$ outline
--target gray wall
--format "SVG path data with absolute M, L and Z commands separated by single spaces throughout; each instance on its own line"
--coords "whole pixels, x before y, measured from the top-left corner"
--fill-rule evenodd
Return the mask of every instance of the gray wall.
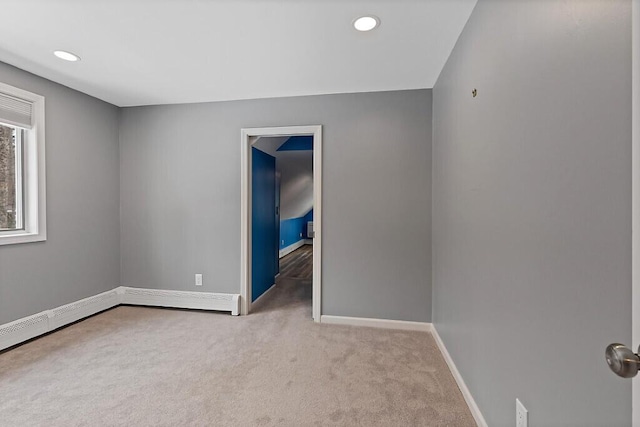
M 519 397 L 530 412 L 531 426 L 625 426 L 631 423 L 631 382 L 617 378 L 607 370 L 603 355 L 606 344 L 617 341 L 631 343 L 631 1 L 587 1 L 480 0 L 434 89 L 433 205 L 434 323 L 490 426 L 515 426 L 515 399 Z M 478 88 L 478 98 L 471 98 L 472 88 Z
M 313 150 L 296 150 L 294 151 L 278 151 L 275 153 L 277 170 L 281 173 L 281 208 L 280 215 L 281 220 L 304 217 L 313 207 Z
M 118 109 L 114 106 L 0 62 L 0 81 L 45 96 L 47 201 L 47 242 L 0 246 L 0 324 L 87 297 L 119 286 L 119 176 Z
M 122 109 L 120 135 L 121 163 L 121 257 L 123 285 L 167 289 L 212 291 L 240 293 L 240 128 L 248 127 L 320 124 L 324 126 L 324 167 L 323 314 L 431 321 L 430 217 L 431 207 L 431 90 L 349 94 L 197 104 L 127 108 Z M 200 288 L 193 287 L 194 273 L 204 273 L 204 285 Z

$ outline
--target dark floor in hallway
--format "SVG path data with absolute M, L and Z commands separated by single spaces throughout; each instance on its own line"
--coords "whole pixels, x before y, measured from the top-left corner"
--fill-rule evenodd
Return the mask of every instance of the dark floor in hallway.
M 285 278 L 290 279 L 312 280 L 313 272 L 313 245 L 305 245 L 280 259 L 280 274 L 279 279 Z

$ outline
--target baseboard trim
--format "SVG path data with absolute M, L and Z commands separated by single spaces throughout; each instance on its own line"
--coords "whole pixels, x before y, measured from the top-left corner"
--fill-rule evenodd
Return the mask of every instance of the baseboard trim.
M 90 297 L 13 321 L 0 326 L 0 351 L 11 347 L 98 313 L 122 304 L 223 311 L 230 311 L 232 315 L 238 315 L 240 305 L 239 294 L 227 294 L 181 291 L 172 291 L 125 287 L 119 287 L 112 290 Z
M 201 292 L 150 289 L 126 287 L 121 287 L 116 290 L 120 296 L 120 303 L 130 305 L 154 306 L 174 308 L 179 308 L 220 311 L 230 311 L 233 316 L 239 315 L 239 294 L 232 294 Z
M 450 355 L 437 331 L 437 330 L 434 324 L 431 329 L 431 333 L 451 372 L 468 406 L 471 413 L 479 427 L 488 427 L 488 426 L 479 408 Z
M 25 317 L 6 324 L 0 325 L 0 351 L 8 348 L 55 330 L 61 327 L 100 312 L 119 305 L 119 298 L 116 289 L 106 292 L 49 310 Z
M 406 321 L 382 319 L 366 318 L 339 316 L 327 315 L 321 315 L 321 323 L 340 325 L 360 326 L 387 329 L 414 331 L 430 332 L 432 328 L 431 323 L 424 322 Z
M 253 302 L 251 304 L 251 308 L 250 312 L 258 308 L 263 305 L 264 302 L 268 300 L 267 296 L 275 289 L 276 285 L 276 283 L 275 283 L 269 288 Z
M 280 250 L 279 251 L 279 258 L 281 258 L 287 255 L 305 245 L 305 241 L 306 240 L 302 239 L 297 242 L 286 247 Z

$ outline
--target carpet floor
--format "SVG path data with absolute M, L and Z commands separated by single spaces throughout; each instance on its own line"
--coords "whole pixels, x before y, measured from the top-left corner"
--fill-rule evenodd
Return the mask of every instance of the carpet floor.
M 151 426 L 475 426 L 472 416 L 431 335 L 426 333 L 316 324 L 311 320 L 311 285 L 309 281 L 282 279 L 256 312 L 242 318 L 218 313 L 121 306 L 0 354 L 0 426 Z

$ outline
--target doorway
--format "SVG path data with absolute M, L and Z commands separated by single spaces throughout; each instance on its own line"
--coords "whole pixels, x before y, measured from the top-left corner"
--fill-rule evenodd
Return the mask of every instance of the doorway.
M 247 128 L 241 130 L 241 314 L 246 315 L 251 312 L 252 302 L 253 274 L 252 270 L 253 242 L 252 234 L 253 200 L 254 196 L 252 180 L 252 155 L 253 145 L 258 138 L 265 137 L 313 137 L 313 239 L 312 304 L 312 314 L 314 321 L 319 322 L 321 313 L 322 213 L 322 127 L 318 125 L 313 126 L 300 126 L 261 128 Z

